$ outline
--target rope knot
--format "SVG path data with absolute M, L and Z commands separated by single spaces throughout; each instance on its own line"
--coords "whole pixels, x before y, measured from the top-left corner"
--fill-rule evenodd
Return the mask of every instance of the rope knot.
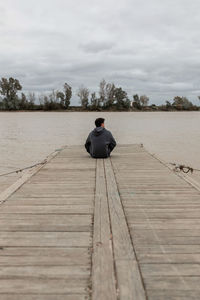
M 180 172 L 182 171 L 183 173 L 187 173 L 191 172 L 191 174 L 193 173 L 194 169 L 192 167 L 183 165 L 182 164 L 178 164 L 172 163 L 174 164 L 171 164 L 175 166 L 173 170 L 176 172 Z

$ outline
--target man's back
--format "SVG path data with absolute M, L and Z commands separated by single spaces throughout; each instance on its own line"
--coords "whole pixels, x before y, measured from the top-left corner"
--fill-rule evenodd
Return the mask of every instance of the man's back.
M 97 127 L 91 132 L 90 133 L 86 141 L 85 146 L 85 147 L 88 153 L 89 152 L 92 157 L 97 158 L 104 158 L 109 157 L 111 152 L 114 148 L 116 146 L 116 142 L 112 135 L 110 131 L 106 130 L 104 127 L 100 126 L 98 127 Z

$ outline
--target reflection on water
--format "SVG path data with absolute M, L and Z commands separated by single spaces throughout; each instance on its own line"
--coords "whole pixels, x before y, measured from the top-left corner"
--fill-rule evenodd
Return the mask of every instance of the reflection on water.
M 199 156 L 200 144 L 200 136 L 199 132 L 200 124 L 200 112 L 147 112 L 137 113 L 117 112 L 113 113 L 85 112 L 68 112 L 64 113 L 60 112 L 11 112 L 9 113 L 0 113 L 0 173 L 6 172 L 16 168 L 21 168 L 42 160 L 51 152 L 64 145 L 76 145 L 84 143 L 88 133 L 94 126 L 94 119 L 100 116 L 106 118 L 106 126 L 113 134 L 119 144 L 143 143 L 147 150 L 157 155 L 163 160 L 167 162 L 173 162 L 184 163 L 200 169 L 200 160 Z M 1 185 L 0 190 L 4 189 L 10 182 L 15 180 L 16 176 L 8 177 L 0 180 Z M 200 174 L 192 176 L 199 178 Z

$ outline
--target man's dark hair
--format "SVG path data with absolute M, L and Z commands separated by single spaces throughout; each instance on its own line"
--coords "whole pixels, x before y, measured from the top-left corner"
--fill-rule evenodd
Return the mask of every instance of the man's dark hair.
M 95 121 L 96 128 L 97 127 L 99 127 L 104 123 L 105 119 L 103 118 L 97 118 Z

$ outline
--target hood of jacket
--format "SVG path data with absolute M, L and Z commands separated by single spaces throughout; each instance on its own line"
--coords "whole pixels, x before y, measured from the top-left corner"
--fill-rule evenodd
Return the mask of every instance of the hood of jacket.
M 97 127 L 93 130 L 93 134 L 96 136 L 98 136 L 102 134 L 104 130 L 104 128 L 102 127 Z

